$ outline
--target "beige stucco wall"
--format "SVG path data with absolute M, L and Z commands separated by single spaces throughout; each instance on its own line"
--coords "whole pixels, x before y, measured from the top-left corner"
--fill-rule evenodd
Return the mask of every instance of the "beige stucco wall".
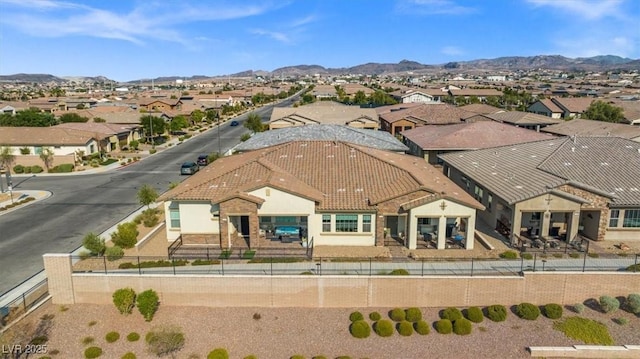
M 211 212 L 211 203 L 208 201 L 204 201 L 200 202 L 182 202 L 179 204 L 181 231 L 182 234 L 199 234 L 208 233 L 219 234 L 219 229 L 218 218 L 214 218 Z
M 305 199 L 283 191 L 269 187 L 264 187 L 248 193 L 265 200 L 258 208 L 258 215 L 308 215 L 314 213 L 315 209 L 315 203 L 311 200 Z
M 623 296 L 640 291 L 640 274 L 635 273 L 527 272 L 521 277 L 456 277 L 338 276 L 273 276 L 155 275 L 79 273 L 72 276 L 69 255 L 44 255 L 45 267 L 49 281 L 49 289 L 55 304 L 93 303 L 111 305 L 111 294 L 119 288 L 130 287 L 139 292 L 151 288 L 159 294 L 161 306 L 260 307 L 393 307 L 397 306 L 440 307 L 502 304 L 507 305 L 520 303 L 524 301 L 539 305 L 550 303 L 571 304 L 606 294 L 612 296 Z
M 631 241 L 640 242 L 640 228 L 608 228 L 605 236 L 605 240 L 612 241 Z

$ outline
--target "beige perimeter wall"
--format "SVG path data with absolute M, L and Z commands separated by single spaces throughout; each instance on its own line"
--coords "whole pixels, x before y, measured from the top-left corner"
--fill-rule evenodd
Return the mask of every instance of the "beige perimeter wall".
M 163 305 L 227 307 L 391 307 L 399 306 L 438 307 L 502 304 L 507 305 L 529 302 L 539 305 L 550 303 L 572 304 L 603 295 L 626 296 L 631 293 L 640 293 L 640 273 L 616 273 L 548 272 L 526 273 L 521 277 L 454 277 L 342 276 L 265 276 L 161 275 L 113 274 L 106 275 L 94 273 L 72 274 L 69 255 L 44 255 L 46 272 L 49 279 L 49 291 L 55 304 L 93 303 L 98 304 L 111 304 L 111 296 L 115 290 L 129 286 L 138 292 L 148 289 L 157 291 Z

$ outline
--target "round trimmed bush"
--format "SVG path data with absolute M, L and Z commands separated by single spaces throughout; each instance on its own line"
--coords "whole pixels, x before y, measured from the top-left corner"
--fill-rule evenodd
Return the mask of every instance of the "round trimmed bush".
M 618 310 L 620 306 L 620 303 L 618 299 L 613 297 L 607 296 L 601 296 L 599 299 L 599 303 L 601 308 L 604 313 L 610 313 L 614 312 Z
M 99 347 L 91 346 L 93 347 L 89 347 L 84 351 L 84 355 L 86 359 L 92 359 L 100 357 L 102 354 L 102 349 Z
M 38 165 L 35 165 L 31 166 L 31 173 L 39 173 L 43 172 L 44 169 L 40 166 Z
M 475 323 L 479 323 L 483 322 L 484 317 L 482 311 L 479 307 L 469 307 L 466 311 L 466 318 L 472 322 Z
M 354 338 L 366 338 L 370 336 L 371 330 L 370 326 L 369 325 L 366 321 L 362 320 L 358 320 L 351 323 L 350 328 L 350 332 Z
M 440 312 L 440 318 L 443 319 L 447 319 L 452 322 L 461 318 L 463 318 L 463 316 L 461 312 L 458 308 L 453 307 L 449 307 Z
M 322 355 L 318 355 L 320 356 L 315 356 L 311 359 L 327 359 L 327 357 Z
M 406 315 L 404 310 L 400 308 L 394 308 L 389 312 L 389 316 L 393 321 L 398 322 L 404 321 L 406 319 Z
M 472 330 L 472 322 L 465 318 L 461 318 L 456 320 L 453 323 L 453 332 L 458 335 L 467 335 L 471 334 Z
M 24 173 L 24 166 L 19 164 L 13 167 L 13 169 L 14 173 L 19 174 L 20 174 Z
M 435 328 L 438 333 L 443 334 L 450 334 L 452 331 L 452 322 L 448 319 L 441 319 L 435 323 Z
M 357 311 L 355 311 L 350 314 L 349 318 L 351 322 L 362 321 L 364 318 L 361 312 Z
M 640 294 L 629 294 L 627 298 L 626 299 L 626 304 L 625 306 L 628 311 L 635 314 L 640 314 Z
M 416 307 L 414 307 L 406 309 L 405 314 L 406 320 L 410 322 L 417 322 L 421 320 L 422 318 L 422 313 L 420 309 Z
M 507 316 L 507 310 L 505 306 L 501 305 L 492 305 L 488 307 L 487 308 L 487 317 L 491 320 L 495 322 L 501 322 L 506 320 Z
M 411 336 L 413 333 L 413 326 L 411 322 L 404 320 L 406 321 L 399 322 L 396 327 L 396 328 L 398 332 L 401 336 Z
M 426 335 L 430 333 L 430 327 L 429 325 L 426 321 L 422 320 L 421 320 L 414 323 L 414 328 L 416 332 L 417 333 L 421 335 Z
M 127 341 L 131 342 L 135 342 L 139 340 L 140 339 L 140 335 L 136 332 L 132 332 L 128 334 L 126 338 L 127 338 Z
M 257 359 L 257 356 L 255 355 L 249 355 L 247 356 L 246 356 L 242 359 Z
M 305 356 L 297 354 L 292 356 L 291 355 L 290 359 L 306 359 Z
M 137 359 L 135 353 L 131 352 L 127 352 L 120 358 L 123 359 Z
M 500 254 L 499 253 L 499 257 L 505 259 L 516 259 L 518 256 L 516 252 L 512 251 L 506 251 Z
M 120 338 L 120 334 L 117 332 L 113 331 L 106 334 L 105 338 L 108 343 L 112 343 L 116 341 Z
M 369 319 L 373 321 L 377 321 L 381 319 L 382 318 L 379 312 L 373 312 L 369 314 Z
M 388 337 L 392 336 L 394 331 L 393 324 L 390 320 L 387 320 L 383 319 L 374 323 L 373 327 L 376 334 L 382 337 Z
M 521 318 L 527 320 L 536 320 L 540 314 L 540 310 L 536 305 L 529 303 L 522 303 L 516 306 L 516 314 Z
M 207 355 L 207 359 L 229 359 L 229 355 L 226 349 L 222 348 L 216 348 Z
M 563 309 L 561 305 L 553 303 L 551 303 L 544 306 L 544 314 L 547 318 L 552 319 L 557 319 L 561 318 L 563 313 Z

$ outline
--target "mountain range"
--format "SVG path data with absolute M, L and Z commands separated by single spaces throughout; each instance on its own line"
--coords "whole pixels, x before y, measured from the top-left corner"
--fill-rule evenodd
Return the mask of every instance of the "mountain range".
M 445 64 L 433 65 L 422 64 L 414 61 L 403 60 L 398 63 L 369 63 L 343 68 L 326 68 L 320 65 L 302 65 L 282 67 L 272 71 L 250 70 L 223 76 L 236 77 L 272 76 L 274 77 L 319 75 L 344 75 L 348 74 L 371 75 L 393 75 L 410 73 L 416 75 L 442 72 L 457 73 L 481 73 L 507 71 L 505 72 L 536 70 L 585 71 L 640 70 L 640 59 L 633 59 L 612 55 L 608 55 L 580 58 L 570 58 L 559 55 L 538 55 L 525 57 L 519 56 L 502 57 L 491 59 L 480 59 L 469 61 L 450 62 Z M 59 77 L 47 74 L 15 74 L 13 75 L 0 75 L 0 82 L 22 82 L 43 83 L 50 82 L 63 83 L 68 81 L 85 82 L 113 82 L 104 76 L 86 77 L 77 76 Z M 190 81 L 199 81 L 222 76 L 212 76 L 198 75 L 189 77 L 177 76 L 160 77 L 153 79 L 156 83 L 171 82 L 180 79 Z M 140 79 L 126 82 L 130 84 L 152 81 L 152 79 Z

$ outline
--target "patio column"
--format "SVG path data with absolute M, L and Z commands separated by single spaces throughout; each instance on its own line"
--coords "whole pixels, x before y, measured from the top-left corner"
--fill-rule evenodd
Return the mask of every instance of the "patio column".
M 446 247 L 446 215 L 445 217 L 444 215 L 439 218 L 438 229 L 437 245 L 437 249 L 445 249 Z
M 579 228 L 580 214 L 579 212 L 571 212 L 570 220 L 569 221 L 566 236 L 566 241 L 571 241 L 575 238 L 578 233 Z
M 547 210 L 548 211 L 543 212 L 541 216 L 542 218 L 542 226 L 540 232 L 540 236 L 543 237 L 548 237 L 549 235 L 550 221 L 551 217 L 551 213 Z
M 475 227 L 476 215 L 474 210 L 474 214 L 466 219 L 467 222 L 466 227 L 465 249 L 470 250 L 474 249 Z

